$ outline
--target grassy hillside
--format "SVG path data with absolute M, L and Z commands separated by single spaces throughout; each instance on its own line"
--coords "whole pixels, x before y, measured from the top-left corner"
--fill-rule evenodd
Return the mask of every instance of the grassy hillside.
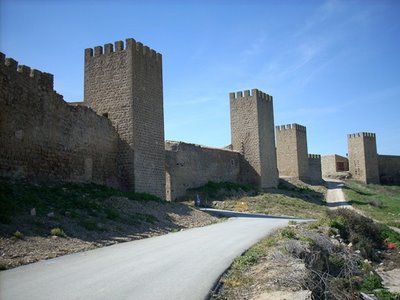
M 372 218 L 382 222 L 388 225 L 400 228 L 400 186 L 368 185 L 353 181 L 347 181 L 344 190 L 346 197 L 353 206 Z
M 172 232 L 187 228 L 207 225 L 217 222 L 216 218 L 181 203 L 172 203 L 163 201 L 152 195 L 129 192 L 123 192 L 102 186 L 91 184 L 58 183 L 48 184 L 33 184 L 23 181 L 16 181 L 0 178 L 0 269 L 8 268 L 44 259 L 103 246 Z
M 323 216 L 327 209 L 324 198 L 325 188 L 321 186 L 314 187 L 303 183 L 299 184 L 294 184 L 286 181 L 282 181 L 278 189 L 270 189 L 266 191 L 261 191 L 247 185 L 244 186 L 230 183 L 217 183 L 211 182 L 204 186 L 196 189 L 191 190 L 188 197 L 193 201 L 198 194 L 204 200 L 208 206 L 220 209 L 235 210 L 233 211 L 260 213 L 276 215 L 283 215 L 299 217 L 316 218 Z

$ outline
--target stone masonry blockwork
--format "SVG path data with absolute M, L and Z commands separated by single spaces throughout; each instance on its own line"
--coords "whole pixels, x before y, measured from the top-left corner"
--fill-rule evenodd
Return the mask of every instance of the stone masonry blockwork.
M 310 179 L 309 172 L 308 151 L 307 146 L 306 127 L 298 124 L 291 124 L 287 125 L 276 126 L 277 159 L 278 163 L 279 176 L 284 177 L 294 177 L 306 181 Z
M 314 184 L 319 184 L 324 181 L 322 179 L 321 160 L 321 155 L 315 154 L 308 154 L 308 163 L 309 181 Z
M 124 177 L 128 186 L 138 192 L 147 192 L 165 199 L 165 160 L 164 137 L 163 94 L 162 69 L 162 55 L 132 39 L 127 39 L 125 44 L 121 41 L 115 42 L 115 50 L 112 44 L 105 44 L 104 49 L 100 46 L 85 50 L 85 62 L 84 101 L 86 105 L 94 109 L 98 114 L 108 116 L 121 138 L 122 142 L 119 158 L 119 165 L 126 171 Z
M 231 134 L 231 145 L 221 149 L 179 142 L 164 142 L 162 55 L 132 39 L 85 49 L 84 102 L 67 103 L 53 88 L 53 75 L 31 69 L 0 53 L 0 176 L 23 177 L 36 181 L 53 181 L 92 182 L 122 189 L 128 189 L 153 194 L 168 200 L 176 200 L 185 194 L 187 189 L 203 185 L 210 181 L 226 181 L 243 184 L 250 184 L 263 188 L 277 187 L 280 176 L 296 177 L 304 181 L 321 182 L 321 155 L 308 154 L 306 128 L 297 124 L 276 126 L 276 149 L 273 104 L 272 97 L 256 89 L 230 94 Z M 346 158 L 335 155 L 323 157 L 322 162 L 323 173 L 335 173 L 349 169 L 354 179 L 367 183 L 400 183 L 400 157 L 392 155 L 377 155 L 375 134 L 362 132 L 348 136 L 349 149 L 348 164 Z
M 348 149 L 349 169 L 351 174 L 354 179 L 366 183 L 379 183 L 379 171 L 377 150 L 376 143 L 376 138 L 374 133 L 360 132 L 362 133 L 348 134 Z
M 254 88 L 251 92 L 247 90 L 243 92 L 230 93 L 231 132 L 232 149 L 242 154 L 244 158 L 243 162 L 244 164 L 241 169 L 242 182 L 256 185 L 262 188 L 278 187 L 278 175 L 276 157 L 273 106 L 273 101 L 272 97 Z
M 166 141 L 166 195 L 167 200 L 173 201 L 178 200 L 185 195 L 187 189 L 199 187 L 210 181 L 217 182 L 227 182 L 240 183 L 240 169 L 242 156 L 238 152 L 225 149 L 221 149 L 180 142 Z
M 334 155 L 326 155 L 322 156 L 321 160 L 322 168 L 322 177 L 339 176 L 344 172 L 350 171 L 349 170 L 349 163 L 347 158 L 336 154 L 332 154 Z
M 17 67 L 17 62 L 10 58 L 5 59 L 5 55 L 0 53 L 0 172 L 1 176 L 16 177 L 23 177 L 36 181 L 58 180 L 80 182 L 92 182 L 117 187 L 121 187 L 118 170 L 116 164 L 119 140 L 118 135 L 108 119 L 99 116 L 88 107 L 70 106 L 53 89 L 53 76 L 49 74 L 21 65 Z
M 395 184 L 400 185 L 400 156 L 390 155 L 378 155 L 379 168 L 380 182 L 383 184 Z

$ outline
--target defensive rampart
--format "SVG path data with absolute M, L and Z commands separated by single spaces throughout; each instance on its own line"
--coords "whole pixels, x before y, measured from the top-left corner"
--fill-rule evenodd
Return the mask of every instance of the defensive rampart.
M 23 65 L 18 66 L 16 61 L 0 53 L 0 154 L 0 172 L 1 176 L 24 177 L 37 181 L 46 180 L 56 180 L 99 183 L 117 187 L 121 187 L 116 164 L 119 144 L 119 138 L 110 121 L 106 118 L 99 116 L 93 111 L 86 107 L 68 105 L 53 89 L 53 75 L 35 70 Z
M 240 183 L 240 172 L 242 156 L 238 152 L 225 149 L 219 149 L 181 142 L 166 141 L 166 195 L 167 200 L 177 200 L 185 194 L 187 189 L 201 186 L 205 184 L 209 181 L 220 182 L 229 182 Z

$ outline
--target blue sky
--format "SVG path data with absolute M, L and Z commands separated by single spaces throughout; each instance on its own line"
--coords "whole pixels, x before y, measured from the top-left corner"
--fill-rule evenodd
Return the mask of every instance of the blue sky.
M 55 75 L 55 89 L 68 101 L 79 101 L 83 99 L 83 52 L 86 48 L 132 37 L 163 54 L 165 127 L 166 139 L 179 140 L 218 147 L 230 144 L 229 103 L 228 92 L 257 88 L 274 96 L 275 124 L 299 123 L 307 127 L 309 152 L 325 154 L 334 153 L 345 154 L 347 150 L 346 134 L 361 131 L 377 132 L 378 152 L 385 154 L 400 154 L 400 1 L 180 1 L 34 1 L 0 0 L 0 51 L 24 64 Z

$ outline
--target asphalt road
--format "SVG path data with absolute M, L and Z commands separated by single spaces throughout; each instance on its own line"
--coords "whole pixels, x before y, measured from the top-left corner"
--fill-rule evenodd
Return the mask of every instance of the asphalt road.
M 129 242 L 39 262 L 9 270 L 0 272 L 0 300 L 12 299 L 141 299 L 202 299 L 206 298 L 220 276 L 230 265 L 234 258 L 238 256 L 257 241 L 275 229 L 287 224 L 289 219 L 265 218 L 247 216 L 230 219 L 224 222 L 204 227 L 187 230 L 162 236 Z
M 352 209 L 352 208 L 351 204 L 346 201 L 345 196 L 342 189 L 344 185 L 342 181 L 338 180 L 330 179 L 324 179 L 327 183 L 328 187 L 327 195 L 326 196 L 326 200 L 328 207 L 332 209 L 343 208 L 347 208 Z

